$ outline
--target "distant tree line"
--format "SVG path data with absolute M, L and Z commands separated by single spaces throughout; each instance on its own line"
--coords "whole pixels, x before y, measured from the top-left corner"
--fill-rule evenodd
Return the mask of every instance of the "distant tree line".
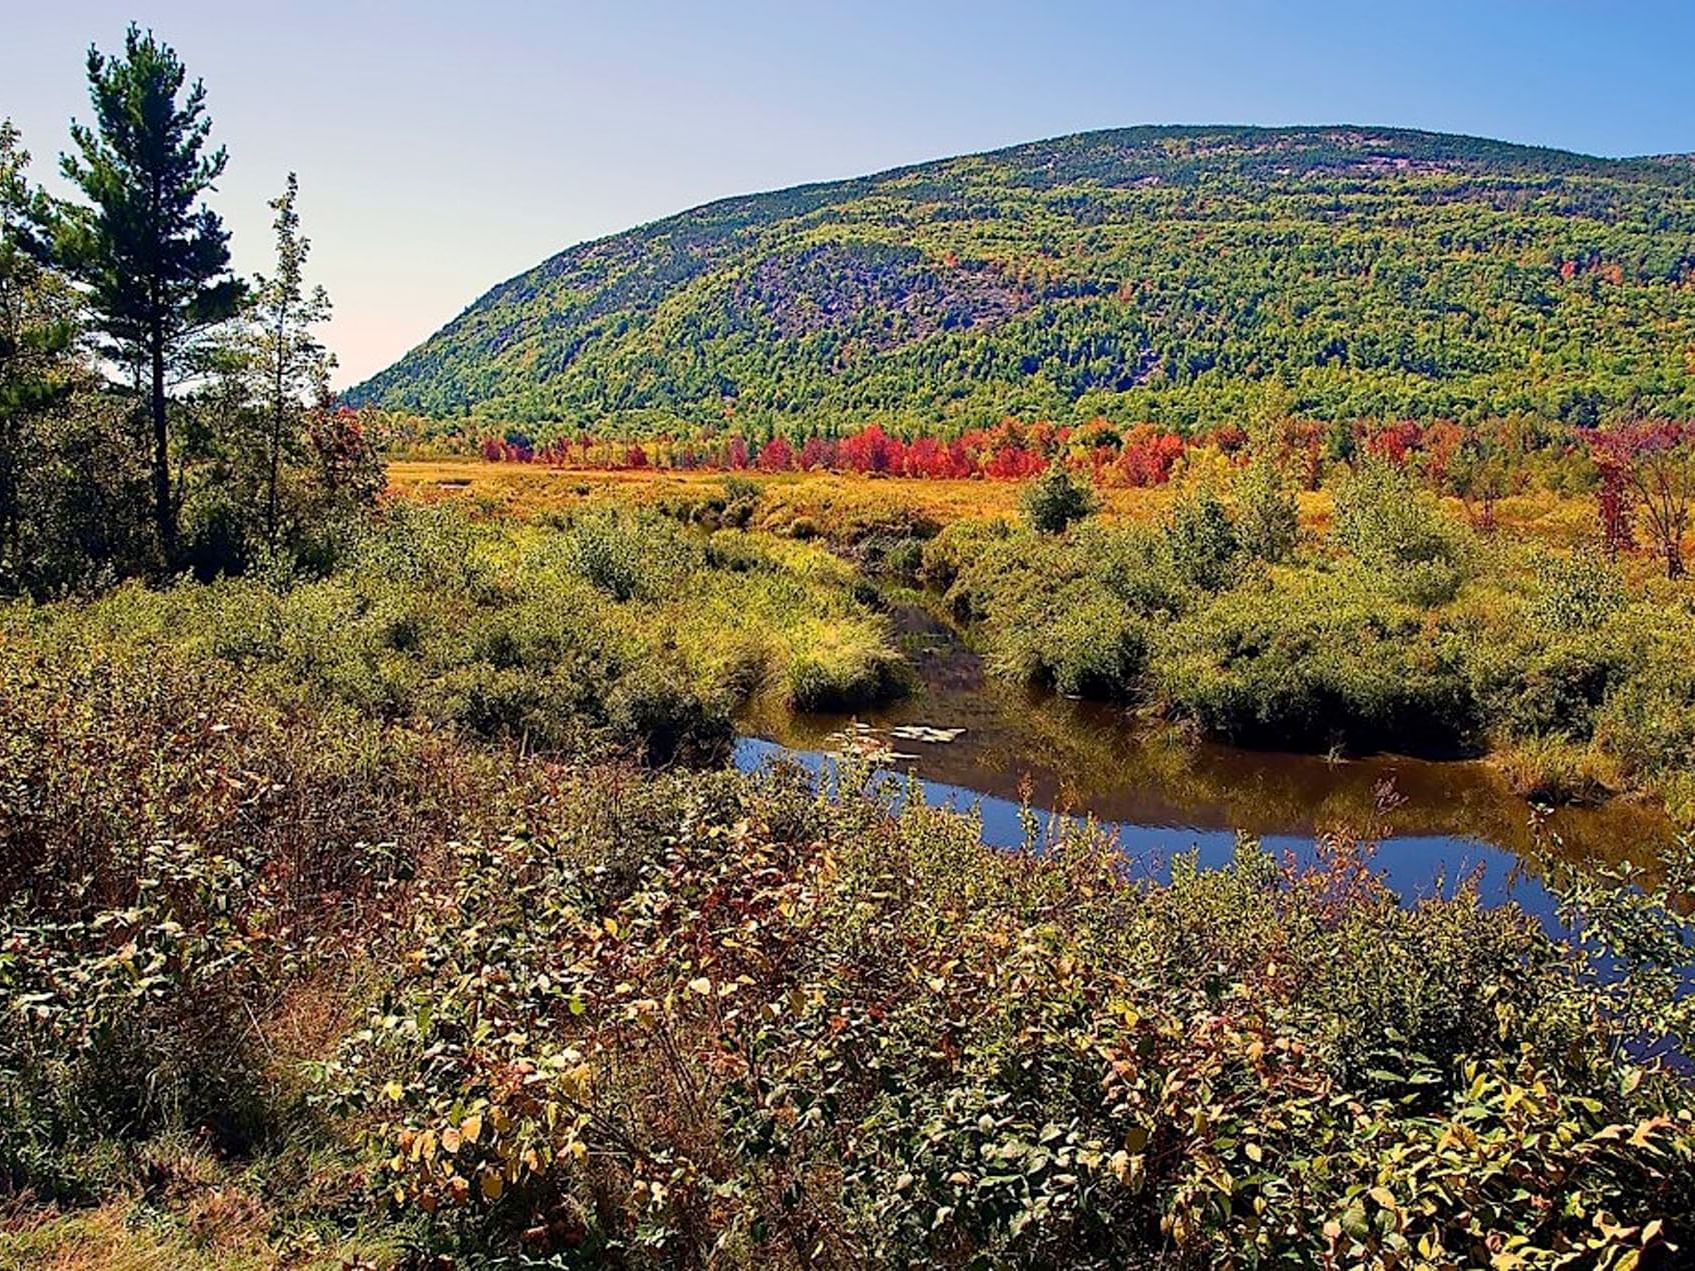
M 1695 422 L 1654 419 L 1624 420 L 1594 430 L 1519 416 L 1462 425 L 1450 420 L 1318 421 L 1260 415 L 1245 428 L 1235 423 L 1187 436 L 1145 423 L 1123 426 L 1101 418 L 1076 426 L 1006 418 L 993 428 L 972 429 L 950 439 L 919 434 L 903 437 L 874 424 L 852 431 L 809 431 L 793 440 L 779 432 L 759 441 L 734 432 L 624 439 L 589 433 L 539 442 L 520 430 L 482 436 L 474 446 L 488 462 L 527 463 L 570 469 L 792 473 L 831 472 L 890 478 L 1021 480 L 1046 474 L 1085 475 L 1093 486 L 1162 486 L 1187 465 L 1221 465 L 1282 489 L 1317 490 L 1329 471 L 1347 473 L 1366 460 L 1416 477 L 1429 491 L 1461 499 L 1476 530 L 1493 532 L 1497 499 L 1538 489 L 1569 495 L 1595 495 L 1599 543 L 1612 555 L 1644 545 L 1661 559 L 1669 577 L 1681 577 L 1695 501 Z M 415 420 L 392 431 L 418 439 L 423 431 Z M 1071 498 L 1070 487 L 1059 483 L 1057 499 Z

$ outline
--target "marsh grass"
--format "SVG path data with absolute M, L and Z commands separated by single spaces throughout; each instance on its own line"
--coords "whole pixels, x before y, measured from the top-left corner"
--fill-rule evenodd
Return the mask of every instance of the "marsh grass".
M 865 604 L 852 568 L 815 546 L 737 530 L 703 536 L 655 513 L 597 509 L 544 525 L 488 521 L 451 509 L 402 509 L 360 544 L 344 567 L 322 579 L 231 579 L 152 590 L 132 583 L 79 608 L 13 610 L 12 626 L 101 648 L 170 649 L 227 666 L 272 689 L 277 700 L 322 699 L 340 703 L 375 721 L 429 724 L 558 754 L 634 754 L 656 764 L 711 758 L 728 744 L 733 714 L 762 690 L 780 691 L 799 703 L 873 704 L 906 690 L 908 682 L 884 617 Z

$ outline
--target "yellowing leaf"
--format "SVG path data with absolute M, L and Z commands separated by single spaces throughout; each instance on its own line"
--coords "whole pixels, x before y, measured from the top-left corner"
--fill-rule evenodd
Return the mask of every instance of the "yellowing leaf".
M 1629 1146 L 1647 1148 L 1652 1148 L 1652 1135 L 1658 1130 L 1670 1123 L 1663 1118 L 1654 1118 L 1640 1122 L 1628 1139 Z
M 491 1202 L 498 1199 L 504 1190 L 504 1182 L 499 1171 L 492 1168 L 486 1168 L 481 1173 L 479 1179 L 480 1190 L 485 1199 Z

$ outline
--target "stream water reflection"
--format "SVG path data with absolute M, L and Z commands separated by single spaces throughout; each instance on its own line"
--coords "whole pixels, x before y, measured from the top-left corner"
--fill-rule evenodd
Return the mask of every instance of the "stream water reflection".
M 1398 797 L 1374 863 L 1397 893 L 1410 901 L 1476 874 L 1484 897 L 1495 904 L 1509 896 L 1550 922 L 1553 902 L 1538 880 L 1545 850 L 1575 861 L 1650 860 L 1673 831 L 1659 810 L 1623 799 L 1595 808 L 1562 808 L 1545 819 L 1540 849 L 1532 810 L 1486 762 L 1383 756 L 1337 761 L 1318 756 L 1246 750 L 1179 739 L 1166 730 L 1150 730 L 1121 710 L 1005 684 L 985 675 L 981 661 L 952 631 L 913 605 L 897 609 L 897 620 L 924 689 L 910 699 L 858 715 L 863 735 L 887 742 L 903 756 L 882 766 L 923 780 L 929 802 L 981 807 L 985 841 L 1009 847 L 1022 839 L 1019 810 L 1023 796 L 1037 809 L 1092 816 L 1114 833 L 1137 868 L 1158 877 L 1176 852 L 1196 848 L 1206 866 L 1228 862 L 1238 830 L 1258 836 L 1272 849 L 1311 859 L 1317 833 L 1344 827 L 1363 832 L 1372 822 L 1381 787 L 1388 782 Z M 736 762 L 748 769 L 786 752 L 818 770 L 854 719 L 773 711 L 746 719 Z M 919 724 L 965 731 L 950 743 L 890 738 L 890 730 Z

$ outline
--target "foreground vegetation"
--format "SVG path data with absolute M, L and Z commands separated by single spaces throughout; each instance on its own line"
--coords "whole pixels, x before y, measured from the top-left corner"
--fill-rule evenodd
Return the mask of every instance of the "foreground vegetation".
M 661 772 L 521 752 L 463 719 L 373 715 L 313 659 L 238 661 L 184 632 L 226 585 L 189 584 L 159 598 L 119 595 L 82 612 L 33 615 L 4 642 L 3 875 L 0 1169 L 28 1215 L 1 1239 L 16 1259 L 56 1257 L 143 1213 L 147 1240 L 191 1264 L 378 1262 L 719 1264 L 1319 1261 L 1621 1265 L 1667 1255 L 1695 1221 L 1695 1108 L 1684 1080 L 1641 1047 L 1689 1035 L 1688 1007 L 1672 998 L 1688 922 L 1652 898 L 1570 884 L 1592 952 L 1614 945 L 1626 975 L 1609 979 L 1514 908 L 1484 909 L 1468 891 L 1406 908 L 1377 884 L 1358 845 L 1339 838 L 1324 870 L 1292 874 L 1245 841 L 1231 870 L 1135 884 L 1088 831 L 1032 828 L 1024 853 L 984 849 L 972 818 L 910 802 L 897 816 L 868 794 L 824 799 L 797 773 Z M 281 605 L 321 605 L 321 583 L 279 594 Z

